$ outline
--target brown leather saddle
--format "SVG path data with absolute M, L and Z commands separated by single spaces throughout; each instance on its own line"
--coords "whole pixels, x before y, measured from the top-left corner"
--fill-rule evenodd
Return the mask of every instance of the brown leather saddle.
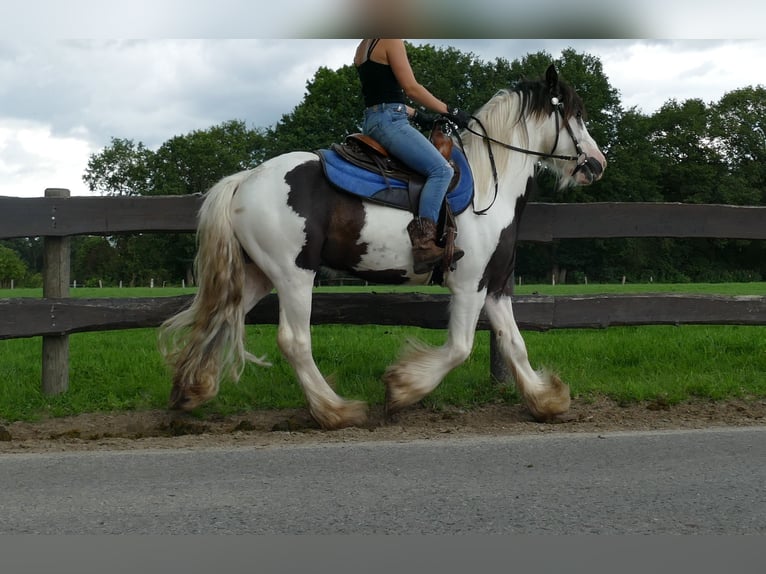
M 331 145 L 331 149 L 348 162 L 361 168 L 380 174 L 384 180 L 394 179 L 407 182 L 408 188 L 410 211 L 416 214 L 419 201 L 419 197 L 426 179 L 423 175 L 407 166 L 403 161 L 392 155 L 375 139 L 362 133 L 355 133 L 347 136 L 342 144 L 335 143 Z M 460 178 L 459 169 L 451 159 L 453 140 L 443 132 L 439 124 L 435 124 L 429 139 L 442 155 L 453 167 L 455 173 L 449 187 L 448 192 L 452 190 Z

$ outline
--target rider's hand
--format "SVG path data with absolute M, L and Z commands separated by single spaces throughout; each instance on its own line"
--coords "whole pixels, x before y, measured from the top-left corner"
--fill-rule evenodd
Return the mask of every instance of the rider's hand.
M 437 116 L 433 114 L 419 110 L 415 110 L 413 114 L 410 119 L 419 129 L 424 130 L 429 130 L 432 128 Z
M 448 111 L 446 117 L 452 122 L 457 125 L 458 129 L 464 129 L 468 127 L 468 124 L 471 119 L 471 115 L 464 111 L 456 107 L 448 107 Z

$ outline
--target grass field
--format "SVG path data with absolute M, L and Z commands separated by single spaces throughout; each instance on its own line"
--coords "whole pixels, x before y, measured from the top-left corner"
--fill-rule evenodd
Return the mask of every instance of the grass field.
M 726 326 L 653 326 L 611 328 L 603 330 L 564 330 L 524 333 L 533 368 L 546 367 L 558 372 L 571 386 L 573 396 L 584 400 L 604 396 L 623 402 L 659 399 L 671 403 L 695 397 L 714 399 L 766 397 L 766 340 L 764 327 Z M 156 329 L 133 330 L 70 335 L 70 390 L 59 397 L 45 397 L 40 391 L 41 363 L 41 338 L 0 340 L 0 421 L 28 420 L 87 412 L 165 408 L 170 387 L 169 376 L 157 352 Z M 333 376 L 339 394 L 381 404 L 385 393 L 379 377 L 411 336 L 436 345 L 444 341 L 445 331 L 400 327 L 322 325 L 312 328 L 315 359 L 323 373 Z M 248 326 L 247 348 L 256 355 L 266 354 L 275 365 L 268 369 L 248 365 L 240 383 L 223 382 L 218 398 L 201 409 L 203 414 L 230 414 L 254 408 L 280 408 L 304 406 L 303 396 L 290 369 L 277 350 L 275 338 L 276 326 Z M 493 384 L 489 375 L 489 333 L 478 331 L 473 354 L 467 362 L 454 371 L 427 400 L 431 405 L 459 405 L 467 407 L 494 402 L 517 402 L 517 396 L 511 387 Z M 711 293 L 729 295 L 766 294 L 766 283 L 745 284 L 521 286 L 518 294 L 576 294 L 661 292 Z M 77 289 L 72 291 L 72 296 L 138 297 L 189 294 L 193 289 Z M 40 290 L 0 290 L 0 298 L 41 295 Z M 391 287 L 349 288 L 343 290 L 392 291 Z M 439 287 L 427 291 L 442 292 Z

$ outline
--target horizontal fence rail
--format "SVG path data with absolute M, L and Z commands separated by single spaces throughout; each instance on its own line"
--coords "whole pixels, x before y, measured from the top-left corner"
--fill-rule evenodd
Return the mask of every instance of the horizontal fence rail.
M 614 326 L 671 324 L 715 324 L 766 325 L 766 296 L 721 296 L 678 294 L 643 294 L 637 295 L 549 296 L 513 296 L 515 318 L 521 329 L 538 331 L 565 328 L 604 328 Z M 103 299 L 0 299 L 0 339 L 52 335 L 67 335 L 72 333 L 154 327 L 189 305 L 192 295 L 174 297 Z M 330 294 L 318 293 L 313 295 L 312 324 L 398 325 L 438 329 L 447 329 L 449 295 L 369 293 Z M 263 299 L 246 317 L 247 324 L 278 324 L 278 300 L 275 293 Z M 483 313 L 477 326 L 481 330 L 491 329 Z
M 583 204 L 529 203 L 525 208 L 521 222 L 519 239 L 524 241 L 549 242 L 559 239 L 645 237 L 766 239 L 766 207 L 668 203 L 608 203 Z M 196 228 L 196 215 L 203 199 L 201 195 L 132 197 L 61 197 L 29 198 L 0 197 L 0 238 L 77 235 L 81 234 L 104 235 L 137 232 L 193 232 Z

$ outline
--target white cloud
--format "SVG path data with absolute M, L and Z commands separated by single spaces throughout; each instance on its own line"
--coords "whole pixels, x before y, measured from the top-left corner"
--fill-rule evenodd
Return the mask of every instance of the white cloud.
M 34 122 L 4 118 L 0 118 L 0 196 L 40 197 L 44 195 L 44 190 L 49 187 L 66 188 L 74 195 L 88 195 L 87 189 L 82 180 L 82 175 L 87 165 L 89 155 L 95 151 L 90 146 L 86 137 L 66 136 L 54 136 L 49 126 Z M 87 135 L 87 131 L 80 130 L 81 135 Z
M 625 108 L 635 106 L 645 114 L 652 114 L 671 98 L 680 101 L 696 98 L 708 103 L 719 100 L 725 93 L 739 88 L 766 83 L 766 73 L 762 67 L 753 67 L 752 62 L 760 61 L 766 51 L 766 43 L 762 41 L 656 41 L 636 42 L 620 47 L 607 48 L 598 54 L 610 83 L 620 91 Z

